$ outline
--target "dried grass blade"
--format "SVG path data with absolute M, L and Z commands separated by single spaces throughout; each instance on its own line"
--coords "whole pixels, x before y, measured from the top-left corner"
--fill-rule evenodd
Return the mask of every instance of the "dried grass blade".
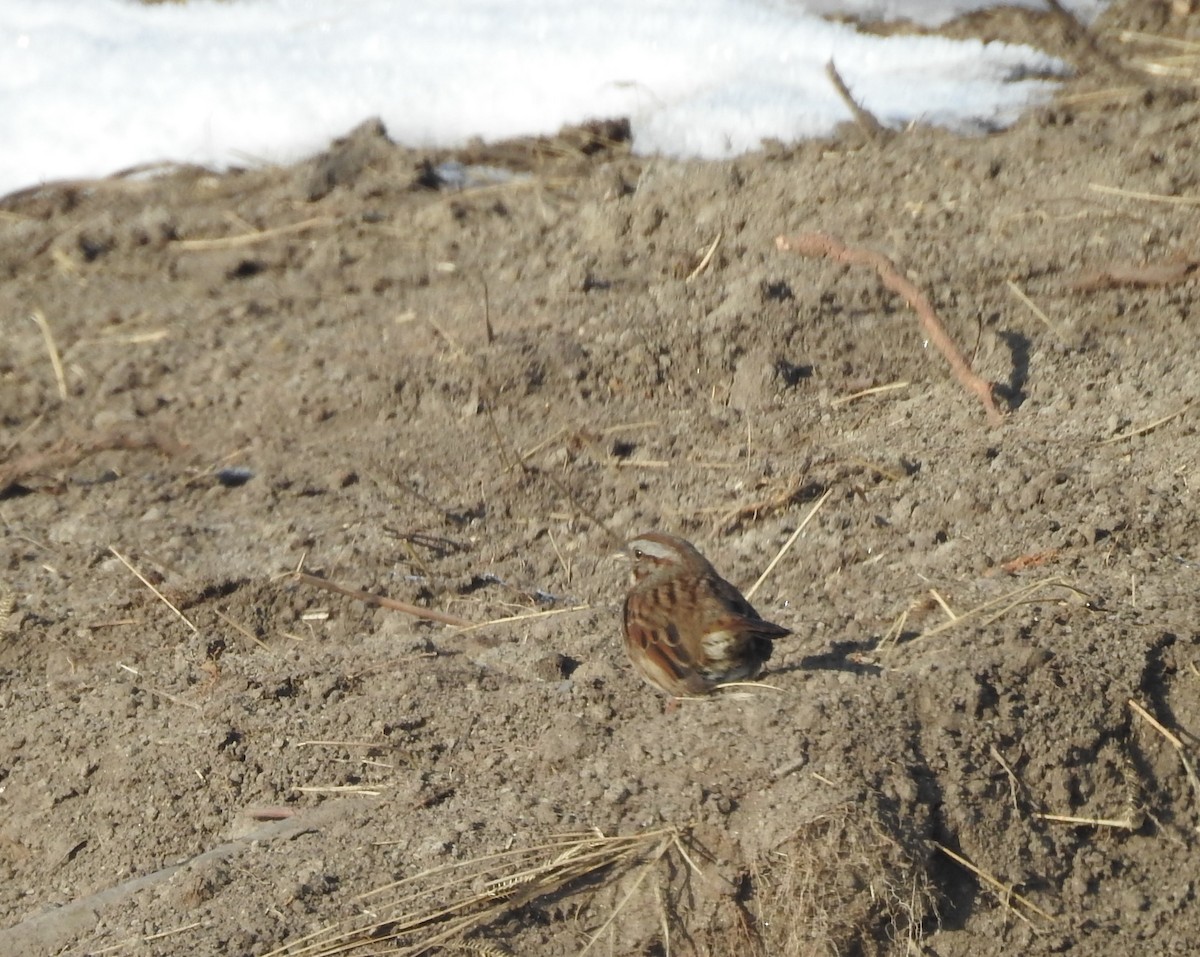
M 784 545 L 768 565 L 759 578 L 745 593 L 745 597 L 750 600 L 769 575 L 774 568 L 790 548 L 834 490 L 830 487 L 816 502 Z
M 608 928 L 632 898 L 658 861 L 672 845 L 672 839 L 668 837 L 662 841 L 651 859 L 647 861 L 640 871 L 633 885 L 617 905 L 612 912 L 579 953 L 579 957 L 583 957 L 594 945 L 600 938 L 601 934 Z
M 1053 921 L 1053 916 L 1033 903 L 1027 898 L 1017 893 L 1011 886 L 1002 882 L 990 874 L 982 870 L 966 858 L 951 850 L 939 842 L 934 841 L 933 845 L 951 859 L 965 868 L 999 892 L 1003 901 L 1013 900 L 1019 903 L 1035 914 L 1047 921 Z M 1028 922 L 1028 917 L 1014 908 L 1012 912 Z
M 1055 577 L 1023 586 L 962 613 L 956 618 L 944 622 L 925 631 L 911 640 L 915 642 L 936 635 L 958 626 L 999 606 L 999 611 L 981 621 L 981 627 L 990 624 L 1007 614 L 1011 609 L 1029 601 L 1035 593 L 1049 587 L 1057 587 L 1069 590 L 1083 597 L 1087 597 L 1087 593 L 1069 584 L 1065 580 Z

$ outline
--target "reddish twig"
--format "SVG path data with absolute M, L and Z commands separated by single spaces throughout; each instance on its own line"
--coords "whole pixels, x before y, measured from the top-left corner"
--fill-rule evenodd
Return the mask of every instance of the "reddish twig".
M 1195 280 L 1200 274 L 1200 260 L 1185 260 L 1176 262 L 1141 264 L 1127 264 L 1115 263 L 1105 268 L 1082 273 L 1071 283 L 1071 288 L 1077 291 L 1088 291 L 1126 286 L 1147 287 L 1176 284 Z
M 397 611 L 422 619 L 438 622 L 460 627 L 469 627 L 477 623 L 460 617 L 387 597 L 345 587 L 318 577 L 298 571 L 292 574 L 296 580 L 311 586 L 359 600 L 370 606 L 375 606 Z
M 97 453 L 112 450 L 130 451 L 152 449 L 169 456 L 180 454 L 185 448 L 173 436 L 164 433 L 117 431 L 108 433 L 95 433 L 80 439 L 62 439 L 45 451 L 28 453 L 6 463 L 0 464 L 0 492 L 34 475 L 70 467 Z
M 918 315 L 926 335 L 947 360 L 956 378 L 967 390 L 975 393 L 983 402 L 990 424 L 999 424 L 1003 418 L 993 398 L 993 385 L 976 374 L 948 334 L 928 299 L 915 284 L 902 275 L 893 262 L 882 254 L 868 249 L 850 247 L 832 235 L 818 232 L 776 237 L 776 245 L 779 250 L 794 252 L 809 258 L 822 257 L 849 264 L 875 267 L 884 286 L 905 299 Z

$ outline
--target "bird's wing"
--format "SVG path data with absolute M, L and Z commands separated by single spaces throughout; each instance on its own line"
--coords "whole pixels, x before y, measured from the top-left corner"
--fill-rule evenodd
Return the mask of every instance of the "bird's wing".
M 772 640 L 792 635 L 791 630 L 775 623 L 764 620 L 737 588 L 723 578 L 714 575 L 711 586 L 715 594 L 719 596 L 729 609 L 727 621 L 738 621 L 747 632 Z
M 689 648 L 678 623 L 667 613 L 670 606 L 652 595 L 651 600 L 633 603 L 627 598 L 624 611 L 626 642 L 630 657 L 651 682 L 673 694 L 695 694 L 706 690 L 706 683 L 700 673 L 695 649 Z

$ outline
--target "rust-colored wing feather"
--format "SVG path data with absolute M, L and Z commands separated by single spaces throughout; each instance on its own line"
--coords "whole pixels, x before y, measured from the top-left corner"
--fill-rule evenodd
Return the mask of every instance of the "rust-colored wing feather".
M 708 587 L 736 617 L 740 618 L 750 630 L 767 638 L 781 638 L 792 634 L 791 630 L 771 622 L 764 620 L 737 588 L 714 572 L 709 578 Z
M 687 541 L 659 532 L 647 532 L 626 545 L 632 564 L 633 586 L 625 601 L 623 619 L 626 650 L 635 669 L 649 682 L 669 694 L 678 696 L 708 693 L 721 684 L 756 677 L 772 652 L 772 642 L 791 633 L 788 629 L 764 620 L 736 587 L 721 577 L 707 560 Z
M 648 681 L 672 695 L 703 694 L 721 683 L 755 677 L 772 654 L 772 642 L 791 633 L 788 629 L 762 619 L 737 589 L 714 572 L 698 576 L 676 576 L 633 591 L 625 601 L 624 626 L 627 652 L 636 669 Z M 714 598 L 722 613 L 712 615 Z
M 645 680 L 671 695 L 679 696 L 699 694 L 709 691 L 709 686 L 697 669 L 697 662 L 683 640 L 678 622 L 669 618 L 660 602 L 648 599 L 648 593 L 635 591 L 627 597 L 624 609 L 624 629 L 626 649 L 630 661 Z
M 755 676 L 771 655 L 774 641 L 792 634 L 789 629 L 763 619 L 737 588 L 714 572 L 709 576 L 708 587 L 726 609 L 725 613 L 709 626 L 709 633 L 723 632 L 729 639 L 722 653 L 718 642 L 709 641 L 710 655 L 727 660 L 730 673 L 737 672 L 739 677 Z

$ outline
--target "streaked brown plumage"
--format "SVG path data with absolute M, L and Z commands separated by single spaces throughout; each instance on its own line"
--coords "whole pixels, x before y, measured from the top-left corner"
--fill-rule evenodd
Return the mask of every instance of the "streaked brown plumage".
M 675 697 L 707 694 L 723 683 L 755 678 L 772 653 L 772 641 L 792 633 L 786 628 L 763 620 L 738 589 L 720 576 L 708 561 L 687 541 L 659 532 L 648 532 L 627 542 L 625 549 L 632 562 L 632 584 L 625 601 L 623 620 L 626 649 L 633 666 L 649 683 Z

